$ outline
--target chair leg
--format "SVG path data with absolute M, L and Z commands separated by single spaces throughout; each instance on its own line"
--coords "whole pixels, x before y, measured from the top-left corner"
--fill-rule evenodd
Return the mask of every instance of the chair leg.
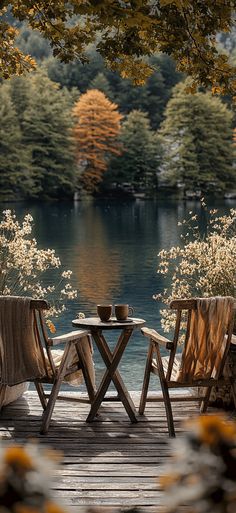
M 200 411 L 200 413 L 204 413 L 208 410 L 207 409 L 209 402 L 211 391 L 211 387 L 208 387 L 204 397 L 201 402 Z
M 173 417 L 172 409 L 171 404 L 168 387 L 164 380 L 163 381 L 160 377 L 160 382 L 162 390 L 164 402 L 166 413 L 168 428 L 170 438 L 171 437 L 175 437 L 175 431 Z
M 231 385 L 231 389 L 233 397 L 235 409 L 236 409 L 236 387 L 235 383 L 232 383 Z
M 62 382 L 64 378 L 66 371 L 68 360 L 70 353 L 71 346 L 72 345 L 68 344 L 64 352 L 61 363 L 51 391 L 50 396 L 48 400 L 47 406 L 43 414 L 41 427 L 40 434 L 47 434 L 49 427 L 53 411 L 55 404 L 60 388 Z
M 140 400 L 139 410 L 139 414 L 142 415 L 144 414 L 146 404 L 148 389 L 149 386 L 151 369 L 152 365 L 153 347 L 152 343 L 150 343 L 149 346 L 147 358 L 146 363 L 144 378 L 141 395 Z
M 34 380 L 34 384 L 38 394 L 42 407 L 45 410 L 47 406 L 47 402 L 44 391 L 42 384 L 42 383 L 35 381 Z
M 163 367 L 160 352 L 159 347 L 160 346 L 156 345 L 157 363 L 158 371 L 163 397 L 166 413 L 168 428 L 170 438 L 171 437 L 175 437 L 175 431 L 173 417 L 172 409 L 171 404 L 168 387 L 167 385 Z

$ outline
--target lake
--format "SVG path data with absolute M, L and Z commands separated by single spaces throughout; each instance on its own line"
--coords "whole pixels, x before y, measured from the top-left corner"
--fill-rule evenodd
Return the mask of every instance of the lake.
M 160 330 L 160 304 L 152 299 L 153 294 L 160 292 L 166 285 L 161 276 L 157 274 L 157 254 L 161 248 L 167 248 L 180 243 L 180 231 L 176 224 L 185 218 L 189 210 L 201 214 L 201 207 L 199 202 L 167 200 L 147 201 L 139 200 L 128 202 L 107 201 L 45 204 L 4 204 L 1 209 L 12 208 L 20 217 L 29 211 L 33 216 L 35 226 L 34 235 L 38 241 L 39 247 L 55 249 L 65 268 L 73 270 L 73 284 L 78 290 L 78 299 L 71 303 L 68 310 L 59 318 L 55 320 L 58 334 L 71 330 L 71 322 L 79 311 L 88 316 L 95 315 L 97 303 L 127 303 L 134 307 L 135 315 L 146 320 L 148 326 Z M 130 390 L 140 390 L 143 377 L 147 347 L 147 339 L 137 332 L 132 336 L 119 368 L 126 384 Z M 219 208 L 221 213 L 228 212 L 230 208 L 236 208 L 236 200 L 226 200 L 221 202 L 212 202 L 209 206 Z M 99 380 L 103 367 L 99 354 L 95 351 L 94 358 L 96 366 L 96 372 Z M 112 345 L 118 332 L 114 332 L 107 337 Z

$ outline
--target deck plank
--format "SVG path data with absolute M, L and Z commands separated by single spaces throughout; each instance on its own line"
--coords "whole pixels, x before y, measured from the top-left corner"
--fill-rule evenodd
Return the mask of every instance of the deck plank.
M 35 439 L 44 447 L 49 447 L 63 451 L 64 455 L 61 467 L 55 471 L 55 478 L 52 485 L 52 497 L 71 508 L 73 512 L 82 512 L 84 507 L 91 506 L 104 507 L 118 512 L 118 507 L 126 508 L 136 506 L 147 513 L 157 513 L 161 510 L 162 492 L 158 484 L 158 477 L 163 473 L 163 463 L 167 461 L 171 454 L 164 407 L 162 402 L 147 404 L 145 416 L 139 417 L 138 424 L 131 424 L 122 405 L 118 402 L 106 402 L 99 410 L 100 414 L 92 424 L 87 424 L 86 420 L 89 410 L 89 405 L 70 401 L 57 401 L 48 435 L 40 435 L 39 430 L 42 411 L 36 392 L 28 391 L 23 398 L 4 408 L 0 416 L 0 438 L 22 443 L 31 438 Z M 184 405 L 175 401 L 173 408 L 176 430 L 179 437 L 183 432 L 182 421 L 188 417 L 198 414 L 198 406 L 196 402 L 190 402 Z M 137 407 L 140 396 L 133 392 L 132 397 Z M 70 399 L 76 398 L 72 393 Z

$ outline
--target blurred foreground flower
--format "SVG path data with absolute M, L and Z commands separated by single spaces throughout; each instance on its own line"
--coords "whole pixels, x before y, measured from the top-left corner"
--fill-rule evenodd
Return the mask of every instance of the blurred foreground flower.
M 50 490 L 51 478 L 53 471 L 60 456 L 57 452 L 39 449 L 36 444 L 28 443 L 23 447 L 16 445 L 0 448 L 0 513 L 63 513 L 65 512 L 50 500 Z
M 173 455 L 169 466 L 165 467 L 165 474 L 160 480 L 162 486 L 165 490 L 165 511 L 172 513 L 177 513 L 186 505 L 185 513 L 232 513 L 236 511 L 236 423 L 231 422 L 221 415 L 212 415 L 210 416 L 202 416 L 188 423 L 189 431 L 184 438 L 176 439 L 173 443 Z

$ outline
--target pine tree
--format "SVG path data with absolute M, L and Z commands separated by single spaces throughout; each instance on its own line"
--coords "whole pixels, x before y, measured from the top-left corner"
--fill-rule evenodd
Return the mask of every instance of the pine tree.
M 89 88 L 90 89 L 95 89 L 100 91 L 104 93 L 106 97 L 110 99 L 111 100 L 113 100 L 113 95 L 110 86 L 109 82 L 103 73 L 99 72 L 91 82 Z
M 29 92 L 29 100 L 28 105 L 24 114 L 23 125 L 23 136 L 24 144 L 30 148 L 31 152 L 31 164 L 32 172 L 38 196 L 42 198 L 63 198 L 72 196 L 74 189 L 74 160 L 73 145 L 71 135 L 72 120 L 71 113 L 72 102 L 69 94 L 67 90 L 59 90 L 58 86 L 54 83 L 42 71 L 32 74 Z
M 20 126 L 22 130 L 23 117 L 29 101 L 29 92 L 31 85 L 31 80 L 29 76 L 24 77 L 20 76 L 10 78 L 12 79 L 9 82 L 10 91 L 12 100 L 17 114 L 18 121 Z
M 117 105 L 109 101 L 101 91 L 95 90 L 89 90 L 87 93 L 83 94 L 75 105 L 73 111 L 75 122 L 73 133 L 76 146 L 76 158 L 80 174 L 79 179 L 79 184 L 90 193 L 97 189 L 98 184 L 102 181 L 103 175 L 107 168 L 111 154 L 120 154 L 120 149 L 117 140 L 120 130 L 120 122 L 122 117 L 117 110 Z
M 32 186 L 29 173 L 29 154 L 22 144 L 22 136 L 15 108 L 11 99 L 9 83 L 2 83 L 0 86 L 0 196 L 1 200 L 12 200 L 21 199 L 25 197 Z
M 186 189 L 206 191 L 213 190 L 222 190 L 235 184 L 235 170 L 233 166 L 232 119 L 232 114 L 219 98 L 213 96 L 209 93 L 198 92 L 195 96 L 186 93 L 186 83 L 177 85 L 172 98 L 168 103 L 164 120 L 160 133 L 162 137 L 164 154 L 160 182 L 173 186 L 180 185 Z
M 110 179 L 121 184 L 125 182 L 131 183 L 136 190 L 148 190 L 155 189 L 156 185 L 156 176 L 159 160 L 159 151 L 156 133 L 151 130 L 148 115 L 145 113 L 134 109 L 127 117 L 123 124 L 120 139 L 123 148 L 123 152 L 121 156 L 113 160 L 112 164 L 109 171 Z

